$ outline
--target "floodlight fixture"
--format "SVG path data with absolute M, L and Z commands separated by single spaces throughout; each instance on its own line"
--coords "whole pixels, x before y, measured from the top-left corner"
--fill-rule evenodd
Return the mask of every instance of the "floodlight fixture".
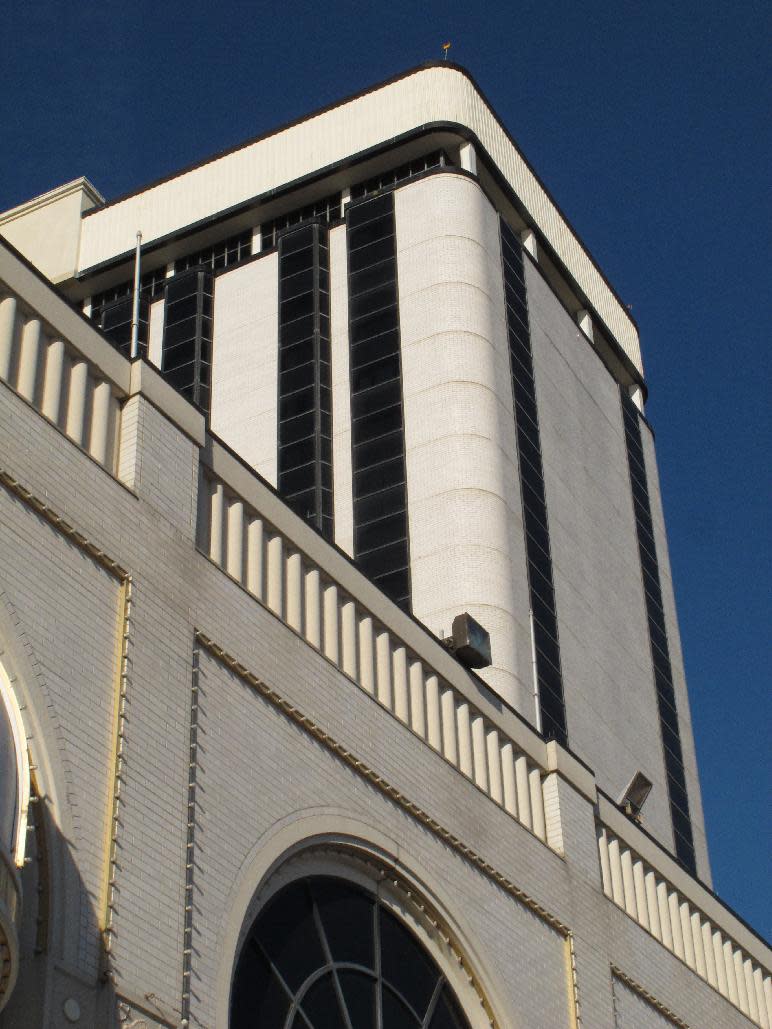
M 491 654 L 490 635 L 480 624 L 466 612 L 455 617 L 452 624 L 452 636 L 444 640 L 445 645 L 465 667 L 472 669 L 484 668 L 490 666 L 492 662 Z
M 652 783 L 642 772 L 637 771 L 624 791 L 619 801 L 620 805 L 628 816 L 637 822 L 641 821 L 641 811 L 652 788 Z

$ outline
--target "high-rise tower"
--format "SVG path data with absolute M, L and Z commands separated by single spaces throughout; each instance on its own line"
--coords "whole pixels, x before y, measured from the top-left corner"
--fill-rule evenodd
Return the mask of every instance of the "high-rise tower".
M 221 1024 L 230 1002 L 234 1025 L 313 1025 L 337 1004 L 342 1025 L 409 1025 L 576 1025 L 581 962 L 574 956 L 575 936 L 588 934 L 588 1025 L 613 1025 L 597 976 L 605 977 L 643 1026 L 671 1023 L 681 985 L 654 999 L 660 980 L 682 975 L 668 950 L 709 983 L 728 1026 L 738 1009 L 768 1027 L 761 943 L 713 898 L 690 720 L 637 327 L 628 312 L 476 86 L 464 70 L 445 63 L 423 67 L 107 204 L 84 179 L 0 216 L 0 231 L 40 272 L 6 248 L 0 373 L 30 432 L 54 433 L 52 457 L 25 459 L 22 442 L 4 482 L 13 519 L 25 510 L 96 563 L 71 601 L 78 625 L 119 607 L 118 693 L 99 693 L 109 646 L 88 641 L 97 768 L 112 770 L 100 802 L 109 840 L 101 862 L 84 841 L 78 871 L 100 900 L 80 935 L 101 931 L 105 954 L 81 956 L 86 978 L 101 966 L 121 1003 L 160 1024 Z M 532 933 L 502 909 L 501 944 L 546 965 L 545 992 L 513 1001 L 475 945 L 441 897 L 423 904 L 434 842 L 412 870 L 388 849 L 400 831 L 383 800 L 469 867 L 453 881 L 480 914 L 493 887 L 542 922 Z M 157 816 L 170 825 L 170 849 L 155 889 L 161 910 L 179 900 L 180 999 L 172 1004 L 167 964 L 144 972 L 124 898 L 139 896 L 130 863 L 161 860 L 146 825 Z M 447 650 L 452 622 L 465 611 L 490 634 L 492 663 L 474 676 Z M 72 723 L 69 760 L 83 763 L 76 727 L 87 691 L 70 688 L 77 663 L 61 672 L 51 709 Z M 626 928 L 604 949 L 607 898 L 647 933 L 641 965 L 629 971 Z M 490 858 L 505 814 L 528 842 L 507 844 L 524 864 L 528 889 Z M 540 887 L 536 845 L 560 856 L 588 893 L 563 905 L 564 872 L 550 866 Z M 68 560 L 55 543 L 56 573 L 36 549 L 12 548 L 9 559 L 59 583 Z M 403 980 L 389 953 L 429 951 L 420 985 Z M 43 643 L 57 622 L 14 600 Z M 711 994 L 692 993 L 683 987 L 692 1019 L 711 1011 Z M 372 822 L 366 860 L 352 843 L 365 810 Z M 68 436 L 84 466 L 56 460 Z M 34 690 L 7 715 L 17 730 Z M 134 294 L 136 233 L 141 233 L 140 291 Z M 308 808 L 310 852 L 295 831 Z M 7 696 L 25 661 L 9 658 Z M 559 998 L 545 999 L 559 964 Z M 11 594 L 36 591 L 10 576 Z M 140 751 L 140 726 L 156 743 Z M 71 654 L 75 629 L 60 644 Z

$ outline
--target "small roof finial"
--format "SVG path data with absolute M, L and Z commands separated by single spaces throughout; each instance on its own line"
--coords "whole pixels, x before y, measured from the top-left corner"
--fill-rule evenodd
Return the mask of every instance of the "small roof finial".
M 445 42 L 442 46 L 443 53 L 444 55 L 444 59 L 447 60 L 448 52 L 451 46 L 451 42 Z

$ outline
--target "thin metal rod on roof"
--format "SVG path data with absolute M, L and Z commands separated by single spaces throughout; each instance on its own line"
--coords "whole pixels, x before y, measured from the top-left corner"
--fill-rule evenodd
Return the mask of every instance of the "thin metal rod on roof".
M 136 242 L 134 276 L 133 300 L 131 330 L 131 340 L 130 357 L 133 360 L 139 356 L 139 323 L 140 301 L 140 273 L 141 251 L 142 234 L 139 230 L 136 235 Z

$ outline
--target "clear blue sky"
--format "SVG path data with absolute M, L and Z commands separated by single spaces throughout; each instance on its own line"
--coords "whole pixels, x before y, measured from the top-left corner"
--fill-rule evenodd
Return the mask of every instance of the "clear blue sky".
M 57 3 L 43 0 L 6 10 L 0 43 L 2 160 L 0 164 L 0 211 L 83 173 L 109 198 L 440 54 L 442 41 L 452 40 L 451 57 L 470 70 L 639 322 L 650 393 L 648 413 L 655 429 L 716 891 L 763 934 L 772 931 L 770 892 L 770 504 L 770 160 L 769 47 L 772 23 L 769 3 L 704 0 L 574 3 L 549 0 L 471 4 L 334 2 L 330 4 L 209 2 Z

